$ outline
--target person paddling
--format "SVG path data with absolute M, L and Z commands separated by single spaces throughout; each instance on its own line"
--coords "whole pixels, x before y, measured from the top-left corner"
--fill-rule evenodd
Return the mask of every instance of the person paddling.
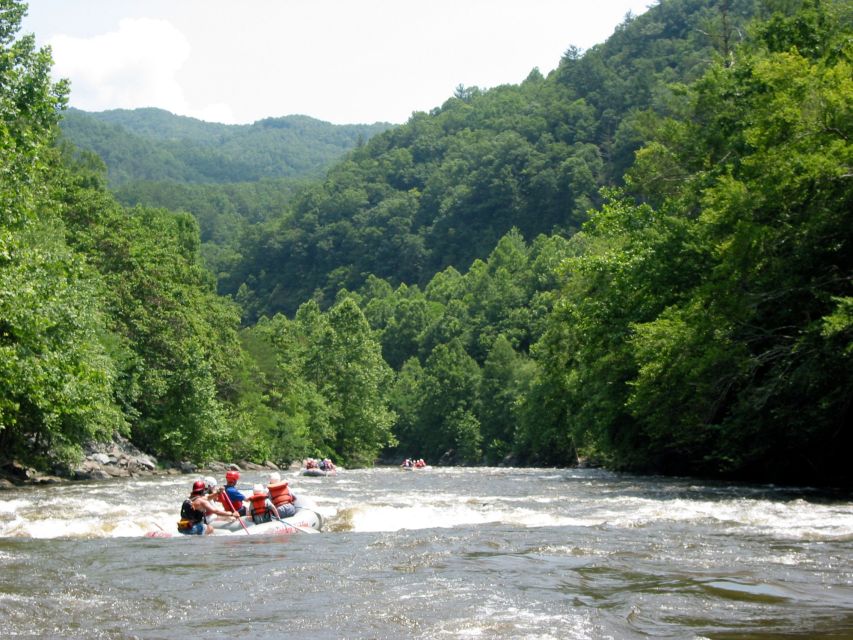
M 223 491 L 218 495 L 218 499 L 226 508 L 236 510 L 240 516 L 245 516 L 247 512 L 246 506 L 243 504 L 247 499 L 245 495 L 237 489 L 236 484 L 240 478 L 240 473 L 235 470 L 230 470 L 225 474 L 226 484 Z
M 217 508 L 209 501 L 205 495 L 207 488 L 204 480 L 198 480 L 193 483 L 190 496 L 182 502 L 181 513 L 181 519 L 178 523 L 178 532 L 185 535 L 203 535 L 213 533 L 213 529 L 208 523 L 208 517 L 213 514 L 229 517 L 239 517 L 236 511 L 225 511 Z

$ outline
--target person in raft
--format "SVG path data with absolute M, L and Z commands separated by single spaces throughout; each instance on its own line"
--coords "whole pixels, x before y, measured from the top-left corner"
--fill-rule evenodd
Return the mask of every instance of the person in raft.
M 237 512 L 217 509 L 211 501 L 205 495 L 207 488 L 204 480 L 196 480 L 192 486 L 191 494 L 182 504 L 180 515 L 181 519 L 178 523 L 178 532 L 185 535 L 201 535 L 213 533 L 213 529 L 208 523 L 208 516 L 214 514 L 229 517 L 238 517 Z
M 267 489 L 261 484 L 254 484 L 252 495 L 248 496 L 249 509 L 249 513 L 252 519 L 255 524 L 261 524 L 275 519 L 279 519 L 276 509 L 271 501 Z
M 247 499 L 245 495 L 237 489 L 236 484 L 240 478 L 240 471 L 230 470 L 225 474 L 226 483 L 225 488 L 218 494 L 218 499 L 226 509 L 234 509 L 240 516 L 244 516 L 248 513 L 246 507 L 243 503 Z
M 294 504 L 296 497 L 290 490 L 287 481 L 282 481 L 279 472 L 271 472 L 268 478 L 267 490 L 271 501 L 276 509 L 277 513 L 280 518 L 285 518 L 295 515 L 297 509 Z
M 223 488 L 217 486 L 215 478 L 211 476 L 208 476 L 203 479 L 205 484 L 205 488 L 206 492 L 210 498 L 216 498 Z
M 286 481 L 281 481 L 279 473 L 275 472 L 269 475 L 268 487 L 264 487 L 261 483 L 254 485 L 253 493 L 248 499 L 250 503 L 250 511 L 253 522 L 259 524 L 273 520 L 277 520 L 295 515 L 296 509 L 293 503 L 295 497 L 290 492 Z

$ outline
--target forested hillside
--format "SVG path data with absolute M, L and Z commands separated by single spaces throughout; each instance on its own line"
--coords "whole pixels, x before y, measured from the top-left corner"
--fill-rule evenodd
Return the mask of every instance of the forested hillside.
M 265 119 L 250 125 L 227 125 L 200 121 L 192 118 L 174 115 L 162 110 L 149 108 L 89 113 L 70 108 L 63 116 L 60 126 L 66 138 L 78 148 L 96 153 L 107 165 L 110 185 L 117 186 L 140 181 L 166 181 L 182 183 L 234 183 L 255 181 L 265 178 L 288 178 L 318 177 L 328 165 L 359 144 L 390 126 L 384 123 L 368 125 L 335 125 L 304 116 L 290 116 Z
M 159 208 L 122 206 L 107 190 L 103 167 L 94 157 L 52 144 L 66 87 L 46 82 L 50 58 L 27 38 L 15 39 L 21 4 L 2 0 L 3 212 L 0 259 L 0 443 L 4 452 L 49 464 L 61 451 L 69 460 L 85 439 L 123 431 L 146 450 L 171 460 L 225 457 L 287 461 L 307 455 L 330 456 L 348 466 L 369 465 L 380 455 L 424 457 L 434 463 L 574 464 L 584 455 L 618 469 L 850 486 L 851 402 L 853 395 L 853 242 L 851 8 L 847 2 L 666 1 L 622 25 L 607 42 L 583 53 L 571 49 L 547 79 L 535 71 L 519 85 L 485 90 L 461 87 L 445 104 L 368 140 L 318 179 L 292 189 L 269 179 L 239 193 L 256 219 L 236 242 L 224 235 L 215 260 L 221 297 L 202 261 L 199 225 L 191 216 Z M 152 186 L 149 197 L 193 199 L 193 191 L 163 192 Z M 207 229 L 213 239 L 228 225 Z
M 237 243 L 247 225 L 255 224 L 281 212 L 296 190 L 309 178 L 316 179 L 335 161 L 374 135 L 390 128 L 386 122 L 367 125 L 334 125 L 305 116 L 289 116 L 265 119 L 250 125 L 223 125 L 175 115 L 160 109 L 148 108 L 89 113 L 74 109 L 65 110 L 60 124 L 64 137 L 81 153 L 92 152 L 107 166 L 108 182 L 119 201 L 125 204 L 159 207 L 192 213 L 201 227 L 202 253 L 209 268 L 217 273 L 234 259 Z
M 729 58 L 735 42 L 744 39 L 746 23 L 760 12 L 758 0 L 676 0 L 662 3 L 638 18 L 629 18 L 608 41 L 584 53 L 570 48 L 555 71 L 545 78 L 535 69 L 521 84 L 503 86 L 487 91 L 461 87 L 443 105 L 373 139 L 334 167 L 317 186 L 307 190 L 276 219 L 250 230 L 237 251 L 243 257 L 222 280 L 221 291 L 233 294 L 245 282 L 252 316 L 279 312 L 292 313 L 303 300 L 318 295 L 328 304 L 340 287 L 358 288 L 368 273 L 399 283 L 426 285 L 433 274 L 449 266 L 466 270 L 475 258 L 484 259 L 503 235 L 515 227 L 529 240 L 541 233 L 569 236 L 579 229 L 591 208 L 601 204 L 600 188 L 620 182 L 644 136 L 649 109 L 664 113 L 678 105 L 668 83 L 694 81 L 715 60 Z

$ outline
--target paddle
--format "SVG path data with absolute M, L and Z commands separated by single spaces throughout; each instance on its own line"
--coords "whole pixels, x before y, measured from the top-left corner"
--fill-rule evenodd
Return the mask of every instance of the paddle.
M 225 490 L 223 488 L 223 494 L 232 512 L 236 512 L 230 498 Z M 238 514 L 237 518 L 247 535 L 251 535 L 242 519 Z
M 307 527 L 302 525 L 297 525 L 290 522 L 286 522 L 278 513 L 277 509 L 274 505 L 271 512 L 275 519 L 279 521 L 283 525 L 296 529 L 305 533 L 318 533 L 318 531 L 311 527 Z M 302 509 L 297 507 L 296 509 Z
M 308 527 L 301 525 L 297 525 L 291 522 L 287 522 L 279 515 L 276 507 L 272 506 L 271 512 L 272 516 L 282 524 L 289 527 L 296 529 L 305 533 L 320 533 L 312 527 Z M 296 507 L 297 510 L 304 509 L 301 507 Z

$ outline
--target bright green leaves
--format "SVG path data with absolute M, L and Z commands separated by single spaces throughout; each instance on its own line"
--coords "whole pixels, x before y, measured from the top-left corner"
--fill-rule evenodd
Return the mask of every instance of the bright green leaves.
M 423 395 L 416 440 L 420 445 L 418 456 L 436 459 L 447 453 L 459 462 L 479 462 L 481 455 L 481 442 L 480 425 L 477 418 L 479 397 L 480 369 L 476 362 L 466 353 L 462 344 L 457 338 L 435 348 L 427 359 L 420 391 Z
M 44 453 L 49 449 L 63 461 L 72 460 L 79 443 L 88 438 L 105 438 L 123 427 L 123 420 L 110 400 L 116 372 L 100 340 L 102 318 L 96 282 L 79 260 L 74 258 L 49 226 L 31 222 L 27 232 L 15 237 L 20 243 L 0 268 L 0 435 L 8 455 L 25 455 L 28 449 Z
M 848 356 L 853 356 L 853 297 L 848 296 L 846 297 L 835 297 L 833 300 L 835 307 L 832 312 L 822 318 L 822 336 L 829 338 L 838 337 L 845 341 L 840 344 L 842 352 Z
M 398 417 L 395 429 L 401 456 L 414 455 L 466 463 L 497 462 L 511 455 L 522 455 L 527 460 L 536 460 L 538 453 L 526 447 L 534 440 L 516 440 L 517 408 L 527 391 L 535 369 L 525 354 L 542 330 L 553 299 L 551 289 L 558 278 L 554 270 L 569 253 L 568 243 L 560 237 L 539 237 L 529 246 L 515 229 L 499 240 L 487 261 L 475 261 L 464 275 L 451 267 L 435 275 L 422 293 L 419 288 L 402 285 L 395 291 L 373 279 L 362 291 L 364 307 L 381 337 L 384 357 L 400 373 L 391 394 L 391 404 Z
M 380 346 L 358 306 L 351 299 L 346 298 L 324 314 L 314 302 L 303 304 L 293 321 L 279 315 L 246 332 L 253 343 L 252 353 L 263 366 L 262 386 L 266 394 L 263 404 L 267 412 L 256 409 L 256 415 L 266 419 L 259 435 L 270 442 L 277 459 L 296 459 L 306 456 L 330 456 L 348 467 L 370 466 L 383 448 L 395 442 L 391 430 L 395 417 L 387 405 L 394 373 L 381 357 Z
M 390 430 L 395 416 L 387 407 L 386 398 L 394 375 L 381 356 L 380 347 L 358 306 L 352 300 L 346 299 L 328 312 L 328 325 L 320 335 L 308 365 L 319 372 L 319 391 L 327 400 L 331 409 L 333 431 L 335 435 L 335 449 L 345 464 L 363 466 L 371 464 L 386 445 L 395 444 Z
M 56 212 L 58 206 L 47 187 L 54 155 L 50 145 L 66 89 L 63 83 L 54 85 L 49 78 L 51 59 L 48 50 L 36 50 L 32 35 L 15 40 L 25 8 L 23 4 L 2 0 L 0 7 L 0 448 L 3 458 L 17 456 L 41 465 L 72 462 L 86 439 L 103 439 L 126 427 L 123 418 L 111 399 L 117 372 L 107 352 L 108 332 L 103 329 L 102 288 L 94 272 L 65 244 L 65 227 Z

